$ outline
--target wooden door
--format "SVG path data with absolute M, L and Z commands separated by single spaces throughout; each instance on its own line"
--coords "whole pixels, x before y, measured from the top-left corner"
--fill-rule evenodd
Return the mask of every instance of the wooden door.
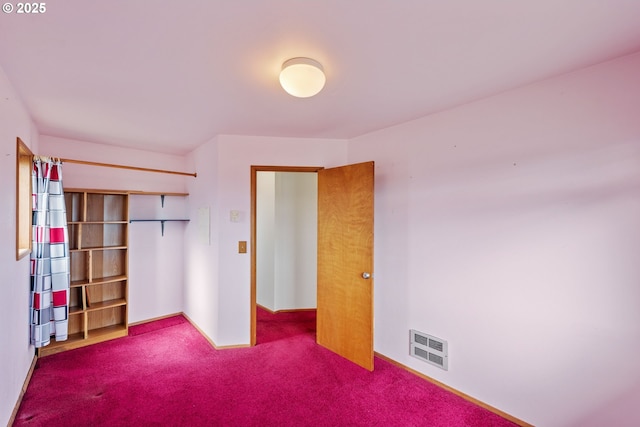
M 318 258 L 317 343 L 369 370 L 373 370 L 373 253 L 374 162 L 368 162 L 318 171 Z

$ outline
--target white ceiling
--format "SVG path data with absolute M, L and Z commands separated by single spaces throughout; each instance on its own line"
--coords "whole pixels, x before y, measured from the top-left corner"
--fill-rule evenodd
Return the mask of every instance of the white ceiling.
M 4 14 L 0 15 L 0 64 L 22 98 L 42 134 L 172 153 L 185 153 L 219 134 L 232 134 L 324 138 L 349 138 L 419 117 L 515 87 L 640 50 L 640 0 L 187 0 L 67 0 L 46 2 L 46 12 L 40 15 Z M 289 96 L 279 87 L 278 74 L 283 61 L 296 56 L 309 56 L 323 63 L 328 79 L 324 90 L 315 98 L 299 99 Z

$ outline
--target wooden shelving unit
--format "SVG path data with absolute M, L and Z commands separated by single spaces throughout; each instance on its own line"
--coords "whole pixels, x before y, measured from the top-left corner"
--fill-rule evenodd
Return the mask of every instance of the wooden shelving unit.
M 51 354 L 128 335 L 128 231 L 129 217 L 128 210 L 129 196 L 128 192 L 101 190 L 67 189 L 65 193 L 71 263 L 71 274 L 68 335 L 68 340 L 57 342 L 52 338 L 51 345 L 38 349 L 39 356 Z

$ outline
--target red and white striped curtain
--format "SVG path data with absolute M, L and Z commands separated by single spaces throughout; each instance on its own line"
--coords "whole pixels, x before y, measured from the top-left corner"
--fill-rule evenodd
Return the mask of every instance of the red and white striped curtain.
M 68 331 L 70 268 L 68 234 L 65 203 L 62 182 L 62 163 L 58 160 L 36 157 L 33 162 L 32 183 L 32 203 L 33 217 L 31 267 L 31 341 L 37 348 L 49 345 L 51 335 L 58 341 L 66 340 Z

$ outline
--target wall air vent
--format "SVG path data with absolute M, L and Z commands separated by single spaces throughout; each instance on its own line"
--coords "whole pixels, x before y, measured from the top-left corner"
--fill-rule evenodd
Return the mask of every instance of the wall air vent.
M 445 370 L 448 370 L 448 342 L 441 339 L 415 330 L 410 330 L 410 355 Z

